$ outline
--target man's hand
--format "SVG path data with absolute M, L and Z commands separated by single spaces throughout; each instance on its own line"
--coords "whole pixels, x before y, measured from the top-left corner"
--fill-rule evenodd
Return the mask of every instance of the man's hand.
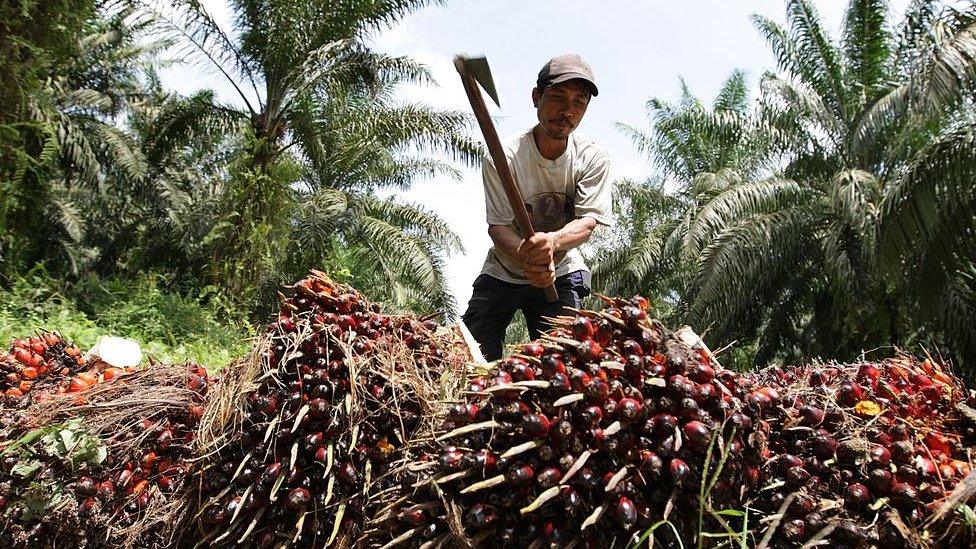
M 526 278 L 532 286 L 543 288 L 553 283 L 555 279 L 554 254 L 556 250 L 555 233 L 537 232 L 530 237 L 521 241 L 517 249 L 518 258 L 523 265 Z
M 554 264 L 551 262 L 545 265 L 533 264 L 524 264 L 524 271 L 526 278 L 533 287 L 544 288 L 555 282 L 555 273 Z
M 552 232 L 536 232 L 529 238 L 522 240 L 517 250 L 519 258 L 524 265 L 546 265 L 554 262 L 554 255 L 556 251 L 556 233 Z

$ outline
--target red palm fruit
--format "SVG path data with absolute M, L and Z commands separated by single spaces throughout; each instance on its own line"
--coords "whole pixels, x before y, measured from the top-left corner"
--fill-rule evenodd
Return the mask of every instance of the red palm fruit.
M 845 487 L 844 496 L 845 502 L 851 507 L 855 509 L 861 509 L 870 502 L 871 496 L 869 489 L 863 484 L 859 483 L 855 483 Z
M 798 488 L 804 486 L 811 477 L 811 473 L 807 471 L 807 469 L 801 466 L 789 468 L 786 473 L 786 481 L 791 487 Z
M 633 502 L 625 496 L 620 496 L 614 510 L 614 517 L 620 524 L 623 528 L 628 529 L 632 527 L 637 521 L 637 510 Z
M 451 470 L 456 470 L 460 468 L 464 457 L 464 452 L 452 446 L 449 446 L 444 449 L 441 454 L 439 460 L 442 467 Z
M 660 477 L 663 467 L 663 462 L 659 456 L 649 450 L 642 450 L 640 454 L 640 463 L 639 468 L 640 472 L 643 476 L 645 481 L 651 481 Z
M 900 464 L 906 464 L 910 462 L 914 453 L 914 445 L 907 440 L 898 440 L 891 444 L 890 451 L 893 461 Z
M 562 477 L 562 473 L 558 467 L 545 467 L 536 477 L 536 481 L 542 489 L 547 489 L 557 485 Z
M 737 412 L 732 414 L 730 418 L 731 423 L 737 427 L 737 431 L 740 433 L 744 430 L 748 430 L 752 428 L 752 419 L 748 416 L 739 412 Z
M 159 434 L 156 439 L 156 443 L 159 448 L 165 449 L 169 447 L 173 440 L 173 431 L 167 428 L 162 430 Z
M 174 479 L 170 476 L 162 475 L 157 482 L 161 490 L 167 491 L 171 489 L 175 483 Z
M 867 363 L 860 366 L 856 375 L 856 379 L 859 381 L 871 383 L 878 381 L 881 374 L 880 370 L 874 364 Z
M 783 527 L 783 533 L 786 540 L 793 544 L 800 545 L 806 538 L 806 523 L 801 519 L 795 519 L 787 522 Z
M 603 350 L 602 345 L 593 339 L 587 338 L 580 341 L 577 350 L 577 354 L 582 360 L 590 362 L 599 360 Z
M 787 510 L 787 515 L 791 517 L 805 517 L 814 511 L 817 506 L 817 502 L 812 496 L 802 493 L 797 493 Z
M 699 383 L 710 383 L 714 377 L 715 373 L 713 368 L 706 364 L 699 363 L 691 366 L 687 372 L 687 377 L 693 381 Z
M 521 427 L 526 436 L 533 438 L 543 438 L 547 436 L 550 428 L 550 421 L 546 416 L 540 413 L 533 413 L 522 417 Z
M 868 475 L 866 482 L 871 492 L 883 496 L 888 494 L 893 483 L 893 474 L 888 470 L 883 468 L 879 468 L 871 471 Z
M 545 350 L 541 344 L 533 342 L 531 342 L 522 346 L 520 352 L 528 356 L 537 357 L 541 357 Z
M 691 470 L 686 462 L 678 458 L 671 459 L 669 466 L 669 472 L 675 484 L 682 484 L 691 476 Z
M 113 483 L 109 481 L 104 481 L 99 483 L 96 490 L 98 497 L 104 501 L 107 501 L 113 498 L 115 494 L 115 487 Z
M 290 491 L 287 498 L 287 504 L 293 511 L 303 511 L 311 502 L 311 494 L 306 488 L 298 487 Z
M 952 453 L 953 446 L 950 440 L 942 434 L 934 431 L 931 431 L 925 435 L 923 442 L 928 449 L 933 452 L 941 452 L 947 455 L 951 455 Z
M 869 461 L 873 466 L 886 467 L 891 463 L 891 452 L 883 446 L 879 445 L 873 445 L 869 452 Z
M 532 467 L 528 465 L 522 465 L 511 468 L 506 474 L 506 480 L 515 484 L 524 484 L 533 480 L 534 476 L 534 471 Z
M 932 479 L 937 478 L 939 471 L 938 466 L 929 458 L 921 456 L 915 456 L 915 466 L 920 475 L 924 478 Z
M 943 463 L 938 466 L 940 476 L 942 481 L 947 482 L 953 480 L 955 476 L 955 469 L 951 464 L 947 463 Z
M 616 409 L 617 417 L 626 422 L 631 422 L 641 418 L 642 402 L 633 398 L 625 398 L 618 400 Z
M 588 317 L 578 316 L 573 320 L 571 327 L 575 339 L 579 340 L 583 340 L 588 338 L 592 338 L 595 333 L 595 327 Z
M 545 375 L 550 376 L 555 373 L 567 373 L 566 365 L 558 353 L 551 353 L 541 357 L 541 364 L 542 370 Z
M 584 389 L 587 399 L 594 403 L 601 404 L 608 398 L 610 391 L 609 385 L 604 381 L 600 379 L 591 379 L 589 383 Z
M 916 507 L 919 502 L 919 494 L 916 488 L 906 483 L 900 482 L 893 485 L 890 492 L 890 500 L 895 507 L 905 511 Z
M 864 392 L 862 387 L 853 381 L 845 380 L 838 388 L 835 397 L 838 404 L 847 407 L 853 406 L 864 398 Z
M 91 496 L 95 495 L 97 488 L 97 483 L 92 478 L 83 476 L 76 481 L 74 489 L 80 496 Z
M 938 484 L 927 484 L 921 491 L 920 496 L 923 501 L 927 502 L 940 501 L 945 498 L 945 492 Z
M 761 412 L 768 410 L 772 405 L 771 399 L 763 393 L 753 392 L 747 396 L 747 402 L 753 407 Z
M 143 457 L 140 465 L 143 470 L 147 472 L 151 472 L 152 471 L 157 459 L 157 455 L 155 451 L 151 451 L 146 453 Z
M 889 434 L 892 440 L 897 441 L 903 441 L 908 439 L 911 435 L 911 433 L 907 425 L 903 423 L 897 423 L 889 429 Z
M 845 441 L 838 444 L 836 451 L 836 455 L 839 462 L 843 464 L 858 464 L 862 459 L 863 455 L 863 451 L 859 444 L 853 441 Z
M 81 392 L 86 391 L 92 387 L 93 383 L 90 382 L 80 376 L 80 375 L 72 377 L 69 383 L 68 392 Z
M 656 434 L 665 435 L 673 433 L 678 423 L 677 418 L 670 414 L 662 413 L 657 415 L 652 418 L 655 424 L 654 427 L 654 431 Z
M 708 427 L 700 421 L 688 421 L 683 427 L 684 441 L 696 450 L 702 450 L 707 448 L 711 437 L 711 433 Z
M 801 425 L 812 427 L 817 427 L 824 421 L 825 413 L 821 408 L 809 405 L 804 405 L 799 408 L 799 413 L 801 417 Z
M 465 515 L 465 520 L 468 525 L 474 529 L 479 530 L 484 529 L 496 521 L 496 514 L 494 508 L 483 503 L 475 503 L 468 511 Z

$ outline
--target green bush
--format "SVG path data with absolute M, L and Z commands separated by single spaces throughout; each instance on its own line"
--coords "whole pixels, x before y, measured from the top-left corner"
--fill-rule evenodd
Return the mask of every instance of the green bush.
M 48 276 L 43 267 L 37 267 L 28 273 L 10 279 L 0 290 L 0 341 L 5 347 L 14 338 L 29 335 L 39 330 L 57 331 L 85 349 L 90 348 L 101 335 L 112 335 L 134 339 L 140 343 L 144 353 L 164 362 L 194 361 L 214 371 L 247 352 L 250 347 L 249 338 L 254 332 L 241 315 L 232 312 L 221 292 L 209 286 L 195 296 L 187 296 L 168 289 L 164 278 L 157 275 L 143 275 L 131 280 L 86 278 L 72 284 L 57 281 Z

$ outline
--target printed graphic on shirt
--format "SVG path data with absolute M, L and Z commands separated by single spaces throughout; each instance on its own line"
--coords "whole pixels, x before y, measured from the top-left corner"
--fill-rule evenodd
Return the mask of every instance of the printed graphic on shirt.
M 574 218 L 574 204 L 567 195 L 562 193 L 547 192 L 539 193 L 529 197 L 525 205 L 534 229 L 540 232 L 548 232 L 560 229 Z

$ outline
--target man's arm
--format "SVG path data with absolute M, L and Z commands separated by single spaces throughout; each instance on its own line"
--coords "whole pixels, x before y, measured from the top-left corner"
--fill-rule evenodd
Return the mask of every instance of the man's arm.
M 583 217 L 572 220 L 559 230 L 551 232 L 538 232 L 523 242 L 517 251 L 521 260 L 528 264 L 543 264 L 553 262 L 555 254 L 568 251 L 581 245 L 589 239 L 597 224 L 596 220 L 590 217 Z

